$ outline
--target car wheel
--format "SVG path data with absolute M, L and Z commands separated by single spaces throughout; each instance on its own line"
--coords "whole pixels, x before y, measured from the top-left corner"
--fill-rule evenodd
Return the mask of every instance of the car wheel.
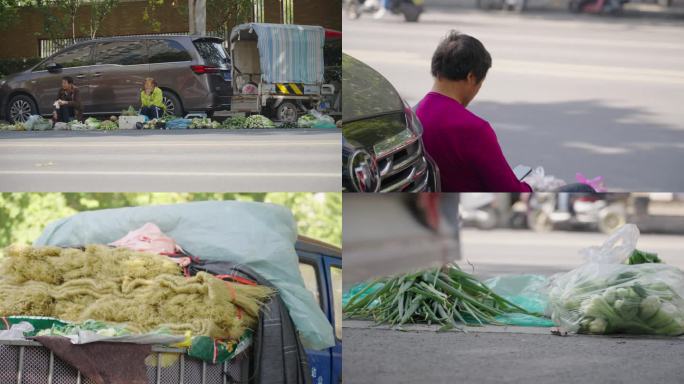
M 535 232 L 549 232 L 553 230 L 553 223 L 550 218 L 548 214 L 542 210 L 536 210 L 529 213 L 527 219 L 528 226 Z
M 298 115 L 298 109 L 296 105 L 292 102 L 286 101 L 279 105 L 276 109 L 275 113 L 277 121 L 286 122 L 296 122 Z
M 183 116 L 183 109 L 179 99 L 172 93 L 163 90 L 163 102 L 166 108 L 166 114 L 181 117 Z
M 613 232 L 622 226 L 626 223 L 626 218 L 624 212 L 616 209 L 607 209 L 600 214 L 598 225 L 599 230 L 603 233 L 609 234 Z
M 17 95 L 12 98 L 9 103 L 7 109 L 7 114 L 9 121 L 13 123 L 20 122 L 24 122 L 28 120 L 29 116 L 37 114 L 37 108 L 35 103 L 29 96 L 25 95 Z

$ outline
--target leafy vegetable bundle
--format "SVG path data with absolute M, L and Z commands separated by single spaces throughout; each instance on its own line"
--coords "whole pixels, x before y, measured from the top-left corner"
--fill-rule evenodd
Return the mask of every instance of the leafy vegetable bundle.
M 274 128 L 275 124 L 271 120 L 265 116 L 261 115 L 253 115 L 248 117 L 245 121 L 244 128 Z
M 496 294 L 484 284 L 455 265 L 450 265 L 439 269 L 433 269 L 382 279 L 370 284 L 350 298 L 343 310 L 346 318 L 368 318 L 380 323 L 388 323 L 392 325 L 401 325 L 409 323 L 422 323 L 443 325 L 442 329 L 460 328 L 458 322 L 467 325 L 499 324 L 494 317 L 512 312 L 530 314 L 525 310 Z
M 630 333 L 637 334 L 684 335 L 684 272 L 675 267 L 661 264 L 658 255 L 634 249 L 639 233 L 635 225 L 626 225 L 609 238 L 603 246 L 590 248 L 584 251 L 588 262 L 573 270 L 554 278 L 551 284 L 549 295 L 549 309 L 551 317 L 557 324 L 575 332 L 595 334 Z
M 213 121 L 209 118 L 193 118 L 189 126 L 190 129 L 215 129 L 220 127 L 219 123 L 215 121 Z
M 646 264 L 628 265 L 622 264 L 602 265 L 591 263 L 565 274 L 554 283 L 549 296 L 553 320 L 569 329 L 582 333 L 600 334 L 623 333 L 677 335 L 684 334 L 684 301 L 680 295 L 684 286 L 684 274 L 678 268 L 661 264 Z

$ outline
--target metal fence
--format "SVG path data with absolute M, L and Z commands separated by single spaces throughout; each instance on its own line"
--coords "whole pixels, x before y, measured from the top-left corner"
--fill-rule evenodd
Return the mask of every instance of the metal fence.
M 62 49 L 79 42 L 90 40 L 90 37 L 79 37 L 75 39 L 70 38 L 50 39 L 39 39 L 39 52 L 40 58 L 45 58 L 53 54 Z M 170 36 L 175 35 L 188 35 L 188 32 L 176 32 L 172 33 L 156 33 L 146 34 L 124 35 L 98 36 L 98 38 L 113 37 L 132 37 L 139 36 L 162 35 Z M 230 31 L 220 32 L 207 32 L 206 35 L 211 36 L 219 37 L 224 39 L 224 46 L 228 49 L 228 42 Z

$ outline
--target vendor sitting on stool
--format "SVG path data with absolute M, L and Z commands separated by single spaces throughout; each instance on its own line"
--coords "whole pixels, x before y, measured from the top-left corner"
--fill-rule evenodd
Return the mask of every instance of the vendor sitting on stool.
M 152 78 L 146 78 L 143 89 L 141 92 L 141 108 L 140 113 L 146 116 L 150 119 L 161 118 L 164 114 L 165 110 L 165 106 L 163 102 L 163 95 L 161 89 L 157 87 L 156 81 Z
M 54 104 L 53 119 L 56 122 L 63 122 L 67 123 L 74 119 L 81 121 L 82 119 L 82 107 L 80 99 L 79 89 L 74 84 L 73 78 L 67 76 L 62 78 L 62 85 L 58 93 L 58 97 Z

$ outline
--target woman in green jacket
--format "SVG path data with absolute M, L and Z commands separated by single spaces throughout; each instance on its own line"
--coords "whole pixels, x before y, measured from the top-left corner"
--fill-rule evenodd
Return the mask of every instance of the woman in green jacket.
M 140 113 L 147 116 L 150 119 L 159 118 L 163 116 L 166 108 L 163 102 L 163 95 L 161 89 L 157 87 L 156 81 L 152 78 L 146 78 L 143 89 L 141 92 L 141 108 Z

